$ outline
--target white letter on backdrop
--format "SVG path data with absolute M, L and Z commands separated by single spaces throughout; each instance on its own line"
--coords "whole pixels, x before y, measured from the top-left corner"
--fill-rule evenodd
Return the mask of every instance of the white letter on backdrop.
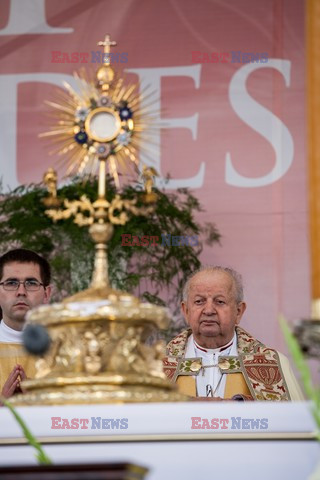
M 0 29 L 0 35 L 10 35 L 35 34 L 52 34 L 71 33 L 75 30 L 72 28 L 66 28 L 52 27 L 47 24 L 45 13 L 45 0 L 10 0 L 10 7 L 9 20 L 7 25 L 4 29 Z
M 160 114 L 161 106 L 160 102 L 161 94 L 161 78 L 166 77 L 186 76 L 190 77 L 194 80 L 195 86 L 198 90 L 200 83 L 200 79 L 201 65 L 194 65 L 190 66 L 165 67 L 155 68 L 144 68 L 128 69 L 127 72 L 137 74 L 140 81 L 140 91 L 148 85 L 148 93 L 153 93 L 152 98 L 154 101 L 151 107 L 155 123 L 159 128 L 155 130 L 152 140 L 154 149 L 152 153 L 152 158 L 141 152 L 142 163 L 154 167 L 161 176 L 160 140 L 160 128 L 186 128 L 191 131 L 193 140 L 197 139 L 197 132 L 198 114 L 189 117 L 161 119 Z M 189 187 L 190 188 L 199 188 L 203 185 L 205 169 L 205 163 L 201 162 L 198 172 L 195 176 L 189 178 L 179 179 L 171 179 L 166 183 L 163 178 L 156 178 L 156 185 L 161 188 L 164 184 L 168 188 L 173 189 Z M 150 98 L 147 98 L 146 103 L 150 102 Z
M 246 80 L 252 72 L 260 68 L 273 68 L 279 71 L 284 77 L 286 86 L 290 87 L 290 61 L 277 59 L 269 59 L 268 63 L 259 64 L 253 63 L 247 64 L 239 69 L 234 75 L 230 83 L 229 92 L 230 103 L 237 114 L 244 122 L 270 142 L 275 152 L 275 164 L 272 170 L 267 174 L 263 176 L 255 178 L 243 176 L 236 171 L 232 163 L 230 152 L 227 152 L 226 157 L 225 179 L 227 184 L 239 187 L 260 187 L 268 185 L 275 182 L 285 175 L 292 163 L 294 154 L 294 146 L 292 137 L 288 129 L 281 120 L 263 106 L 254 100 L 248 93 L 246 89 Z

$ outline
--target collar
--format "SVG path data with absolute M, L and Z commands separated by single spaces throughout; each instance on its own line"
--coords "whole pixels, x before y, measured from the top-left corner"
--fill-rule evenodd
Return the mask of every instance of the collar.
M 237 326 L 236 325 L 235 330 L 237 339 L 235 344 L 232 345 L 232 351 L 235 347 L 238 353 L 244 355 L 257 353 L 260 349 L 265 347 L 265 345 L 251 335 L 241 327 Z M 192 334 L 191 328 L 189 328 L 184 330 L 170 341 L 167 346 L 166 353 L 167 357 L 184 357 L 185 355 L 187 345 Z
M 231 341 L 224 345 L 215 349 L 206 349 L 198 344 L 195 340 L 193 336 L 194 335 L 192 335 L 195 348 L 201 352 L 209 354 L 214 354 L 222 352 L 228 349 L 231 349 L 231 347 L 236 340 L 236 333 L 234 333 L 234 335 Z
M 4 320 L 2 319 L 0 323 L 0 342 L 5 343 L 15 343 L 22 344 L 23 342 L 23 331 L 18 331 L 13 329 L 5 324 Z
M 231 347 L 235 339 L 235 334 L 231 341 L 224 345 L 224 346 L 214 349 L 206 349 L 203 347 L 202 347 L 193 339 L 195 347 L 199 350 L 205 353 L 211 353 L 209 354 L 219 353 Z

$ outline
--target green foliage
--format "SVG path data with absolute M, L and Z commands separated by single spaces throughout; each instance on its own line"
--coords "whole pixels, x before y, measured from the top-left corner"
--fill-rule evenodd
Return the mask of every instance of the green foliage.
M 132 216 L 126 226 L 116 226 L 113 236 L 108 246 L 109 274 L 113 287 L 134 292 L 146 300 L 161 304 L 164 297 L 174 310 L 179 304 L 182 287 L 187 276 L 201 265 L 199 259 L 204 242 L 210 245 L 219 240 L 220 236 L 214 224 L 208 223 L 203 226 L 196 222 L 194 215 L 202 210 L 198 201 L 186 188 L 170 194 L 155 189 L 158 199 L 155 213 L 147 218 L 142 216 Z M 91 277 L 94 253 L 93 244 L 86 228 L 75 225 L 72 218 L 54 223 L 46 215 L 42 199 L 47 196 L 46 190 L 40 185 L 21 186 L 3 197 L 0 203 L 0 253 L 19 246 L 37 251 L 50 261 L 53 273 L 53 281 L 56 287 L 55 301 L 88 287 Z M 97 184 L 96 179 L 85 182 L 76 177 L 72 182 L 61 187 L 58 191 L 59 198 L 78 199 L 84 194 L 92 201 L 96 200 Z M 161 234 L 168 234 L 180 236 L 190 236 L 197 235 L 201 239 L 198 246 L 161 246 Z M 159 244 L 152 246 L 121 246 L 123 233 L 140 237 L 146 235 L 159 237 Z M 138 185 L 124 187 L 121 196 L 130 199 L 138 196 L 138 205 L 143 205 L 143 193 Z M 112 181 L 107 179 L 107 197 L 109 201 L 115 196 L 116 190 Z
M 310 369 L 306 361 L 297 339 L 291 331 L 287 322 L 284 316 L 280 315 L 279 318 L 279 322 L 287 344 L 292 357 L 300 374 L 302 383 L 306 394 L 309 399 L 313 401 L 313 414 L 320 431 L 320 388 L 313 386 L 312 377 Z M 320 441 L 320 432 L 318 432 L 318 438 Z
M 17 412 L 15 408 L 4 398 L 0 397 L 0 401 L 9 409 L 22 429 L 24 435 L 29 444 L 35 448 L 37 452 L 36 457 L 39 463 L 39 464 L 48 465 L 52 464 L 52 462 L 48 456 L 45 453 L 41 445 L 37 441 L 21 417 Z

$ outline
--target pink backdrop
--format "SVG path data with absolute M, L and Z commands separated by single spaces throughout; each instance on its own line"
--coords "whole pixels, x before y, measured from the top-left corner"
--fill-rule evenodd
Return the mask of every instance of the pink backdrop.
M 161 108 L 162 129 L 152 163 L 164 177 L 169 172 L 172 178 L 171 188 L 189 186 L 207 211 L 200 216 L 202 221 L 215 221 L 222 235 L 221 245 L 205 249 L 202 256 L 203 263 L 228 264 L 243 273 L 248 308 L 242 325 L 267 343 L 285 350 L 277 322 L 277 313 L 282 312 L 292 321 L 309 315 L 310 289 L 305 132 L 305 52 L 304 29 L 305 4 L 303 0 L 130 0 L 67 0 L 60 2 L 53 0 L 0 0 L 0 56 L 1 62 L 0 87 L 0 172 L 5 188 L 41 180 L 44 170 L 53 163 L 45 143 L 37 135 L 46 129 L 43 118 L 44 100 L 52 97 L 53 83 L 60 84 L 82 65 L 73 63 L 52 63 L 52 51 L 87 52 L 98 49 L 96 43 L 108 33 L 119 42 L 114 51 L 128 53 L 128 63 L 119 63 L 117 67 L 131 73 L 132 79 L 150 84 L 157 98 L 156 106 Z M 193 50 L 206 54 L 237 51 L 268 54 L 268 63 L 236 63 L 232 62 L 202 63 L 192 61 Z

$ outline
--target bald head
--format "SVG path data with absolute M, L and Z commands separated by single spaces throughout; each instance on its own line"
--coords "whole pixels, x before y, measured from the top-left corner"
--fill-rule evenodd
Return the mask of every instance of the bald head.
M 242 302 L 244 298 L 243 289 L 243 284 L 241 275 L 237 272 L 231 268 L 219 266 L 203 266 L 192 274 L 188 278 L 183 290 L 182 300 L 185 302 L 187 301 L 191 285 L 194 280 L 201 274 L 219 272 L 224 273 L 230 277 L 232 281 L 233 290 L 233 294 L 235 299 L 237 303 Z

